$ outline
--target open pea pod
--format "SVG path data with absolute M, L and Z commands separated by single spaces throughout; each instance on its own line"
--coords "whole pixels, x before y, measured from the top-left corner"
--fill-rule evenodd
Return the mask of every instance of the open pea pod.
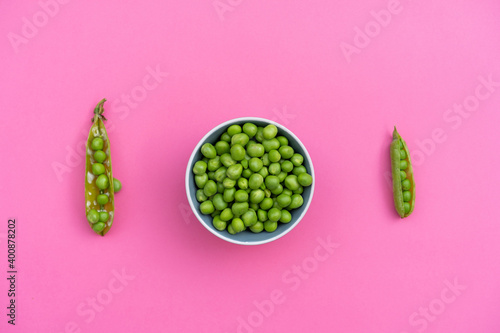
M 114 189 L 109 139 L 103 122 L 104 116 L 102 115 L 104 111 L 103 105 L 106 100 L 104 99 L 97 104 L 94 112 L 93 125 L 91 126 L 86 146 L 85 196 L 86 204 L 85 206 L 87 219 L 92 229 L 98 234 L 103 236 L 108 232 L 112 225 L 114 216 Z
M 393 140 L 390 147 L 393 187 L 393 192 L 395 208 L 401 218 L 407 217 L 413 212 L 415 204 L 415 185 L 412 165 L 408 148 L 405 141 L 400 136 L 395 127 L 393 133 Z

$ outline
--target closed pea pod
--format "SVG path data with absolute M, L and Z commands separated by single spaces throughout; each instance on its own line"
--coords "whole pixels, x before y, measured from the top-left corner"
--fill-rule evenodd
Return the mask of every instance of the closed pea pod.
M 86 214 L 89 224 L 96 233 L 103 236 L 109 231 L 112 225 L 114 216 L 114 195 L 115 191 L 114 180 L 112 170 L 109 139 L 105 128 L 103 120 L 106 120 L 103 115 L 104 110 L 103 105 L 106 100 L 104 99 L 99 102 L 94 110 L 93 124 L 90 129 L 86 147 L 86 163 L 85 186 Z M 120 189 L 122 184 L 118 182 L 119 186 Z
M 405 141 L 400 136 L 395 127 L 393 133 L 393 140 L 390 147 L 391 162 L 393 183 L 393 192 L 395 208 L 401 218 L 408 217 L 413 212 L 415 203 L 415 186 L 410 156 L 408 148 Z

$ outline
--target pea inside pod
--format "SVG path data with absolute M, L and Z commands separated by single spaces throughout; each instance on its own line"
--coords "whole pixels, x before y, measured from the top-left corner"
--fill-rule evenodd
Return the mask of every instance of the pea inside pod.
M 90 130 L 86 146 L 86 161 L 85 184 L 86 215 L 90 226 L 97 234 L 103 236 L 108 232 L 112 225 L 114 216 L 114 193 L 121 188 L 121 183 L 113 178 L 111 160 L 109 139 L 104 124 L 103 120 L 106 120 L 103 114 L 104 110 L 103 105 L 106 100 L 102 99 L 97 105 L 94 111 L 93 123 Z
M 393 192 L 395 208 L 401 218 L 408 217 L 413 212 L 415 204 L 415 184 L 409 151 L 405 141 L 400 136 L 395 127 L 393 133 L 393 140 L 390 147 L 391 162 L 393 183 Z

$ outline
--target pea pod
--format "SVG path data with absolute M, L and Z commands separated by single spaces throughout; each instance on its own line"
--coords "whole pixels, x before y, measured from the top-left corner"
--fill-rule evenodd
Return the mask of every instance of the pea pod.
M 393 184 L 393 192 L 395 208 L 401 218 L 408 217 L 413 212 L 415 204 L 415 187 L 413 171 L 409 151 L 405 141 L 400 136 L 395 127 L 393 133 L 393 140 L 390 149 Z
M 98 234 L 103 236 L 108 232 L 112 225 L 114 217 L 114 198 L 115 188 L 112 170 L 109 139 L 103 121 L 107 119 L 102 115 L 104 111 L 103 104 L 107 100 L 103 99 L 97 105 L 94 111 L 93 124 L 90 129 L 86 147 L 86 163 L 85 184 L 86 214 L 90 227 Z M 104 196 L 108 196 L 106 201 Z

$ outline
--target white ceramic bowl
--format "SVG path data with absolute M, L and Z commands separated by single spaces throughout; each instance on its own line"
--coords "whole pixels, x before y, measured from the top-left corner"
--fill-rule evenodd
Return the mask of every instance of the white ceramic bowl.
M 216 236 L 226 241 L 237 244 L 248 245 L 257 245 L 267 243 L 275 240 L 283 236 L 289 232 L 302 220 L 308 209 L 313 197 L 315 182 L 315 178 L 313 166 L 311 159 L 305 147 L 299 139 L 289 130 L 282 125 L 273 121 L 267 119 L 255 117 L 243 117 L 227 121 L 217 126 L 210 131 L 202 138 L 194 149 L 191 155 L 187 166 L 185 182 L 187 197 L 193 212 L 197 218 L 206 229 Z M 292 219 L 289 223 L 278 223 L 278 228 L 273 232 L 266 232 L 265 230 L 260 233 L 254 233 L 248 230 L 232 235 L 226 231 L 218 231 L 212 224 L 212 217 L 209 215 L 203 215 L 200 211 L 200 204 L 196 198 L 196 192 L 197 188 L 194 179 L 194 175 L 192 171 L 194 164 L 203 157 L 201 153 L 201 146 L 208 142 L 214 145 L 230 125 L 237 124 L 242 125 L 248 122 L 264 127 L 270 124 L 274 124 L 278 129 L 278 134 L 286 137 L 289 141 L 289 145 L 293 148 L 296 153 L 300 153 L 304 158 L 303 164 L 313 179 L 312 185 L 304 188 L 302 195 L 304 202 L 302 206 L 291 211 Z

